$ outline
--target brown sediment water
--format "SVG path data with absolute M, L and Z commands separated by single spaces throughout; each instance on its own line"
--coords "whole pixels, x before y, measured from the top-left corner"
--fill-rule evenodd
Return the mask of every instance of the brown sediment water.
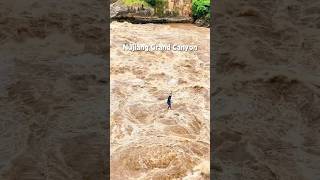
M 111 179 L 209 179 L 210 140 L 209 93 L 210 81 L 209 70 L 210 66 L 209 49 L 209 29 L 195 26 L 190 24 L 133 24 L 124 22 L 111 22 L 111 65 L 110 69 L 111 111 L 111 120 L 110 124 L 111 136 Z M 126 43 L 155 44 L 173 44 L 198 45 L 198 51 L 154 51 L 150 52 L 140 51 L 124 51 L 122 45 Z M 172 110 L 167 110 L 166 100 L 171 90 L 173 94 L 172 99 L 173 103 Z

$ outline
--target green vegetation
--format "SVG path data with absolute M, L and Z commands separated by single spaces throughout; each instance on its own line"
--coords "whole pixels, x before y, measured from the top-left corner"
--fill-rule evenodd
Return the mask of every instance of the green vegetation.
M 149 5 L 149 3 L 145 2 L 148 0 L 122 0 L 125 5 L 130 6 L 139 6 L 144 5 L 142 6 L 148 7 Z
M 156 7 L 157 0 L 145 0 L 145 2 L 146 2 L 150 5 L 154 7 L 155 5 Z
M 146 7 L 151 6 L 156 8 L 159 7 L 163 7 L 165 3 L 165 0 L 122 0 L 125 5 L 132 6 L 141 6 L 142 4 Z
M 210 0 L 192 0 L 192 15 L 194 19 L 197 19 L 202 18 L 206 20 L 210 20 Z
M 143 0 L 146 2 L 151 6 L 154 7 L 164 7 L 167 1 L 168 0 Z
M 153 6 L 155 10 L 155 14 L 159 16 L 159 17 L 163 17 L 164 16 L 164 12 L 166 5 L 167 1 L 163 0 L 151 0 L 156 2 L 154 3 L 155 5 Z

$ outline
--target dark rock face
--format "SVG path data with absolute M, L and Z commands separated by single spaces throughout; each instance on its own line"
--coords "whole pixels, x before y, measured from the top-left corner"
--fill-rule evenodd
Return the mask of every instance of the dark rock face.
M 139 16 L 131 17 L 127 17 L 119 16 L 121 17 L 116 17 L 112 19 L 120 22 L 124 22 L 126 21 L 135 24 L 143 24 L 152 23 L 157 24 L 174 23 L 191 23 L 193 22 L 191 18 L 167 18 L 149 17 L 137 17 Z

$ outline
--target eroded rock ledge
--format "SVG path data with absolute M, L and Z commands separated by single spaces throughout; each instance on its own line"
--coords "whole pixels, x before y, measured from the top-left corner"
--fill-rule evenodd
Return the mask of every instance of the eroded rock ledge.
M 123 22 L 125 21 L 130 22 L 134 24 L 142 24 L 153 23 L 157 24 L 170 23 L 194 23 L 199 26 L 203 26 L 208 27 L 211 25 L 200 22 L 194 21 L 192 17 L 188 16 L 183 16 L 179 15 L 177 16 L 168 14 L 163 17 L 159 17 L 154 13 L 154 9 L 150 7 L 131 7 L 124 5 L 121 1 L 117 1 L 113 3 L 112 3 L 110 7 L 110 15 L 111 21 L 116 21 Z
M 115 17 L 111 18 L 111 21 L 117 21 L 121 22 L 126 21 L 130 22 L 134 24 L 140 24 L 153 23 L 157 24 L 168 23 L 191 23 L 193 22 L 192 18 L 183 18 L 185 17 L 179 18 L 166 18 L 152 17 L 130 16 L 132 17 L 125 16 L 121 16 L 119 17 Z

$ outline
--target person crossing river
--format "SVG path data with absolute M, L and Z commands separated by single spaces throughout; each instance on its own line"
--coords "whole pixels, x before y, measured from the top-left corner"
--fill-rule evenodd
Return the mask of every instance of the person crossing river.
M 170 92 L 170 96 L 169 94 L 167 101 L 168 108 L 166 109 L 171 109 L 171 105 L 172 103 L 171 99 L 172 95 L 172 92 Z

